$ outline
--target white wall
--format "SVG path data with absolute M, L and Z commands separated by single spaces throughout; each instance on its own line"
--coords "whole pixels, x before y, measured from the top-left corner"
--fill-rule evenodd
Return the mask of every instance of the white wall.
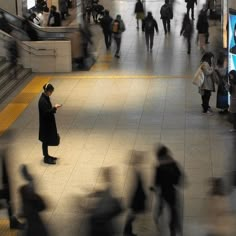
M 69 41 L 25 41 L 23 47 L 21 50 L 21 59 L 20 63 L 26 68 L 31 68 L 33 72 L 71 72 L 72 70 L 71 42 Z M 25 45 L 33 46 L 31 47 L 39 49 L 45 49 L 43 50 L 31 50 L 32 54 L 26 51 L 31 49 Z

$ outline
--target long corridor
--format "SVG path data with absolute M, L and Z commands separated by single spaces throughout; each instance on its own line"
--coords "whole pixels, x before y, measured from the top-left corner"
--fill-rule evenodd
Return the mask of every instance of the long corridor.
M 28 85 L 1 110 L 0 115 L 2 138 L 0 142 L 4 143 L 9 130 L 13 131 L 13 140 L 9 143 L 12 162 L 11 170 L 14 186 L 13 185 L 14 204 L 19 214 L 20 206 L 18 188 L 24 183 L 19 172 L 19 166 L 24 163 L 28 165 L 35 178 L 38 192 L 47 199 L 48 209 L 43 215 L 52 232 L 52 236 L 86 236 L 86 219 L 83 209 L 90 203 L 84 195 L 101 186 L 101 167 L 111 166 L 115 167 L 115 193 L 126 202 L 130 187 L 130 150 L 146 151 L 145 160 L 141 168 L 144 175 L 150 209 L 135 222 L 134 232 L 140 236 L 168 236 L 168 224 L 163 220 L 158 231 L 153 222 L 154 199 L 149 189 L 153 182 L 154 168 L 156 164 L 154 150 L 156 144 L 162 143 L 171 149 L 174 157 L 181 165 L 187 177 L 187 183 L 182 193 L 182 213 L 184 236 L 204 236 L 206 232 L 206 209 L 209 178 L 218 176 L 227 179 L 229 174 L 233 169 L 235 145 L 234 147 L 235 134 L 229 132 L 231 125 L 225 116 L 220 116 L 215 107 L 216 101 L 214 92 L 211 99 L 211 105 L 214 112 L 213 116 L 203 115 L 201 111 L 201 99 L 196 87 L 192 83 L 192 77 L 199 64 L 201 53 L 195 42 L 196 31 L 192 40 L 192 54 L 188 55 L 184 39 L 180 35 L 180 29 L 185 8 L 185 2 L 181 0 L 174 1 L 174 17 L 169 35 L 165 37 L 159 11 L 163 1 L 145 1 L 147 10 L 152 10 L 154 17 L 158 20 L 159 35 L 155 37 L 153 52 L 147 52 L 143 33 L 136 30 L 136 21 L 133 13 L 135 1 L 102 0 L 103 5 L 110 10 L 112 16 L 119 12 L 123 17 L 127 29 L 122 38 L 121 59 L 114 58 L 114 44 L 110 53 L 106 51 L 102 33 L 98 25 L 91 25 L 94 36 L 94 45 L 93 50 L 97 56 L 97 62 L 89 72 L 79 72 L 70 74 L 36 75 Z M 38 140 L 38 101 L 43 85 L 49 81 L 56 88 L 51 98 L 53 104 L 60 103 L 64 105 L 56 114 L 57 127 L 61 137 L 61 145 L 49 148 L 51 155 L 59 157 L 58 163 L 53 166 L 43 165 L 41 144 Z M 210 42 L 208 49 L 216 53 L 221 46 L 221 22 L 210 22 Z M 6 211 L 0 209 L 0 235 L 17 235 L 13 230 L 9 234 Z M 119 219 L 119 228 L 122 233 L 126 212 Z M 204 1 L 199 1 L 195 14 L 196 19 Z

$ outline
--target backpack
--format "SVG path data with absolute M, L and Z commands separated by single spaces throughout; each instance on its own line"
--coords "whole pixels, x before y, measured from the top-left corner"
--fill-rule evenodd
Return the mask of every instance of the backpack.
M 112 25 L 112 32 L 115 33 L 119 33 L 120 31 L 120 22 L 118 20 L 114 20 L 113 24 Z
M 154 23 L 152 19 L 148 19 L 145 23 L 145 30 L 149 32 L 153 30 L 154 28 Z

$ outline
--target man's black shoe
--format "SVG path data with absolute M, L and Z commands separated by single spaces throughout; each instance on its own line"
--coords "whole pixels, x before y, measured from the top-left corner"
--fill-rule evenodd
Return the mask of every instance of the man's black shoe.
M 56 157 L 50 156 L 48 157 L 56 161 L 58 158 Z
M 56 161 L 50 157 L 44 157 L 44 163 L 49 164 L 56 164 Z
M 21 223 L 17 220 L 15 216 L 14 216 L 10 218 L 10 229 L 14 229 L 23 230 L 25 228 L 25 224 Z

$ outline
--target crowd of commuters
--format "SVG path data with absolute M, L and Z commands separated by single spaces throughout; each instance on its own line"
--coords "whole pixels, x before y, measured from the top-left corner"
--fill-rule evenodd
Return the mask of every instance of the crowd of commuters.
M 92 202 L 83 210 L 87 212 L 88 230 L 87 235 L 92 236 L 113 236 L 116 232 L 116 218 L 125 212 L 126 216 L 123 228 L 123 236 L 136 236 L 134 224 L 139 216 L 150 210 L 147 206 L 148 195 L 153 193 L 157 204 L 154 210 L 154 221 L 158 227 L 166 205 L 169 212 L 169 231 L 171 236 L 182 235 L 182 225 L 179 208 L 181 204 L 179 196 L 181 188 L 185 186 L 186 176 L 178 162 L 174 158 L 170 150 L 165 145 L 159 145 L 154 152 L 157 160 L 152 183 L 145 183 L 143 176 L 142 164 L 145 159 L 145 153 L 134 149 L 131 153 L 130 172 L 133 176 L 132 187 L 129 191 L 127 207 L 114 192 L 113 172 L 112 168 L 105 168 L 101 171 L 104 183 L 104 189 L 96 189 L 86 197 Z M 198 39 L 203 55 L 200 62 L 200 67 L 204 76 L 204 80 L 199 88 L 202 100 L 203 114 L 213 115 L 210 103 L 210 99 L 217 83 L 217 99 L 216 108 L 220 109 L 220 114 L 232 114 L 233 131 L 236 131 L 236 70 L 227 73 L 227 61 L 225 55 L 220 52 L 216 61 L 214 54 L 205 50 L 209 35 L 209 25 L 206 10 L 210 7 L 211 1 L 208 1 L 208 5 L 201 10 L 197 21 Z M 26 183 L 19 190 L 22 209 L 22 213 L 20 217 L 24 219 L 24 223 L 20 222 L 16 216 L 12 203 L 12 198 L 10 190 L 11 182 L 8 172 L 10 163 L 4 148 L 0 154 L 1 162 L 2 188 L 0 192 L 0 199 L 5 199 L 8 212 L 10 228 L 22 230 L 24 235 L 31 236 L 45 236 L 50 235 L 50 230 L 39 213 L 47 209 L 46 200 L 37 192 L 33 176 L 26 165 L 21 165 L 20 172 L 22 177 Z M 45 164 L 53 165 L 57 163 L 57 158 L 49 155 L 48 146 L 59 146 L 60 140 L 56 124 L 55 114 L 62 105 L 58 104 L 52 105 L 50 99 L 54 89 L 52 84 L 48 83 L 43 86 L 43 91 L 38 102 L 39 116 L 39 139 L 42 143 L 43 160 Z M 225 190 L 224 181 L 220 178 L 212 178 L 210 182 L 209 202 L 207 210 L 208 217 L 208 235 L 233 235 L 234 225 L 225 224 L 221 227 L 222 222 L 230 217 L 228 196 Z M 110 15 L 106 9 L 100 22 L 104 36 L 106 48 L 110 49 L 113 37 L 116 44 L 115 57 L 119 58 L 122 34 L 126 29 L 124 21 L 119 13 L 114 20 Z M 152 51 L 154 34 L 159 32 L 158 24 L 151 12 L 146 12 L 141 0 L 137 0 L 134 11 L 136 18 L 138 31 L 141 23 L 141 28 L 145 35 L 147 51 Z M 187 11 L 184 16 L 180 33 L 187 40 L 187 53 L 191 54 L 191 40 L 194 29 L 193 23 L 194 17 L 194 5 L 198 4 L 196 0 L 188 0 L 186 6 Z M 44 25 L 55 26 L 60 26 L 62 18 L 68 14 L 66 8 L 65 1 L 60 1 L 60 15 L 56 8 L 52 5 L 50 13 L 44 5 L 45 19 Z M 166 0 L 159 11 L 166 36 L 171 30 L 171 21 L 173 17 L 173 10 L 170 1 Z M 10 34 L 12 29 L 5 19 L 4 14 L 0 12 L 1 29 Z M 32 40 L 37 40 L 28 21 L 24 21 L 24 30 L 30 35 Z M 81 29 L 82 34 L 88 35 L 84 25 Z M 189 15 L 191 10 L 191 20 Z M 231 96 L 229 100 L 228 92 Z M 150 192 L 147 191 L 149 185 Z
M 160 33 L 157 22 L 151 11 L 146 12 L 144 4 L 141 0 L 137 0 L 134 9 L 134 13 L 136 18 L 137 30 L 141 29 L 140 28 L 140 20 L 142 30 L 145 34 L 146 45 L 147 47 L 147 51 L 152 51 L 154 38 L 154 32 Z M 117 47 L 115 57 L 119 57 L 120 45 L 122 34 L 125 30 L 125 27 L 121 27 L 126 25 L 119 14 L 120 21 L 119 19 L 118 27 L 114 27 L 114 21 L 110 15 L 108 10 L 104 10 L 104 12 L 100 19 L 100 23 L 104 34 L 106 49 L 109 50 L 111 46 L 112 38 L 112 34 Z M 209 34 L 208 11 L 211 8 L 208 1 L 203 7 L 199 14 L 198 19 L 196 24 L 197 36 L 197 41 L 202 52 L 202 53 L 206 52 L 206 46 L 209 42 Z M 184 14 L 180 35 L 183 35 L 187 42 L 187 53 L 190 54 L 191 52 L 191 42 L 194 31 L 194 27 L 193 20 L 195 20 L 194 15 L 194 6 L 197 5 L 197 0 L 187 0 L 186 3 L 186 14 Z M 172 7 L 173 2 L 169 0 L 164 0 L 164 4 L 160 7 L 160 18 L 162 21 L 165 35 L 168 35 L 171 31 L 171 21 L 174 17 L 173 6 Z M 190 10 L 191 12 L 191 20 L 190 17 Z M 119 40 L 116 39 L 119 38 Z

